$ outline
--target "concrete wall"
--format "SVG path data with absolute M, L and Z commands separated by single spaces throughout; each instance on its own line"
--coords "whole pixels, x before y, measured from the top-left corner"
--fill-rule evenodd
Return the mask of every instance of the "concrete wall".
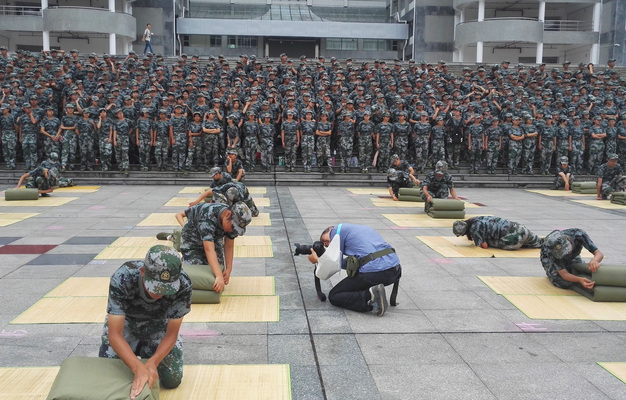
M 0 30 L 5 31 L 39 32 L 42 32 L 43 28 L 43 21 L 41 17 L 37 16 L 0 16 Z
M 428 0 L 414 0 L 415 8 L 407 6 L 409 8 L 403 16 L 402 14 L 402 19 L 412 24 L 415 18 L 413 26 L 414 31 L 413 40 L 407 48 L 407 53 L 409 57 L 417 61 L 426 60 L 432 61 L 442 59 L 451 62 L 454 49 L 454 10 L 452 7 L 452 0 L 442 0 L 438 1 Z
M 543 37 L 543 25 L 540 21 L 524 20 L 490 20 L 492 21 L 471 22 L 458 25 L 456 29 L 456 45 L 475 43 L 480 40 L 486 42 L 521 41 L 522 37 L 524 42 L 541 42 Z
M 170 0 L 138 0 L 133 3 L 133 14 L 136 18 L 136 39 L 133 43 L 133 50 L 139 53 L 143 52 L 145 44 L 141 40 L 144 31 L 147 23 L 151 23 L 153 35 L 151 44 L 155 53 L 160 53 L 166 56 L 170 56 L 174 55 L 175 48 L 174 37 L 174 24 L 175 18 L 172 1 Z
M 114 33 L 122 36 L 131 37 L 135 37 L 136 26 L 134 17 L 130 15 L 121 13 L 113 13 L 107 10 L 102 9 L 82 8 L 49 8 L 43 11 L 43 29 L 47 31 L 67 31 L 80 32 L 103 33 Z

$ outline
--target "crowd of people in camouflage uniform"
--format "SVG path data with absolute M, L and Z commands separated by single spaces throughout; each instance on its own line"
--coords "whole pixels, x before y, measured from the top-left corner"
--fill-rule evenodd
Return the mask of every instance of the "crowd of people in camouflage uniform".
M 590 63 L 571 68 L 567 61 L 562 68 L 546 69 L 546 65 L 512 67 L 507 60 L 495 66 L 465 67 L 461 76 L 454 76 L 442 60 L 435 64 L 379 61 L 355 63 L 349 58 L 343 64 L 334 59 L 309 61 L 304 55 L 295 63 L 283 53 L 278 61 L 243 55 L 233 66 L 221 56 L 201 61 L 198 56 L 182 56 L 171 67 L 158 55 L 137 56 L 134 52 L 124 58 L 92 53 L 85 58 L 73 49 L 68 55 L 59 50 L 38 54 L 22 51 L 9 55 L 6 48 L 0 48 L 0 62 L 2 155 L 7 168 L 14 169 L 16 158 L 22 158 L 29 171 L 50 152 L 60 152 L 62 169 L 92 169 L 99 162 L 103 171 L 111 169 L 114 161 L 120 171 L 128 172 L 130 164 L 139 164 L 141 170 L 172 168 L 176 171 L 207 170 L 221 162 L 227 149 L 236 150 L 245 162 L 247 171 L 270 170 L 281 147 L 287 171 L 295 171 L 298 153 L 305 173 L 316 165 L 332 172 L 336 164 L 344 173 L 354 169 L 367 173 L 373 166 L 383 173 L 389 167 L 391 154 L 397 154 L 420 171 L 444 158 L 453 167 L 466 160 L 472 173 L 494 173 L 500 165 L 510 174 L 539 172 L 547 175 L 561 157 L 568 156 L 574 174 L 595 173 L 608 154 L 618 153 L 622 164 L 626 161 L 625 82 L 610 59 L 607 70 L 596 73 Z

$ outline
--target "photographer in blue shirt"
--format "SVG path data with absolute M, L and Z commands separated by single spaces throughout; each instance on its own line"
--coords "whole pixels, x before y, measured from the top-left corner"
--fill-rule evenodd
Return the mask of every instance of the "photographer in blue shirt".
M 392 246 L 386 242 L 375 230 L 368 226 L 345 223 L 327 228 L 321 235 L 320 240 L 326 248 L 338 235 L 340 241 L 339 248 L 342 254 L 341 268 L 346 270 L 348 276 L 333 287 L 329 294 L 329 301 L 336 306 L 359 312 L 366 312 L 375 311 L 378 316 L 382 316 L 389 306 L 384 286 L 394 284 L 394 288 L 391 297 L 391 304 L 395 306 L 395 297 L 397 293 L 397 285 L 401 275 L 401 268 L 399 259 Z M 311 263 L 316 264 L 325 258 L 329 252 L 319 257 L 312 249 L 308 258 Z

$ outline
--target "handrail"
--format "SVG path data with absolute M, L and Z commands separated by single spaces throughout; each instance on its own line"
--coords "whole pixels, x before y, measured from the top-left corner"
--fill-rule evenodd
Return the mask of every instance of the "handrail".
M 91 7 L 73 6 L 51 6 L 50 9 L 81 9 L 99 11 L 101 11 L 112 12 L 107 8 Z M 115 10 L 115 13 L 122 14 L 124 14 L 132 16 L 132 14 L 127 13 L 123 11 L 121 11 Z
M 478 20 L 467 20 L 463 22 L 458 23 L 457 26 L 468 23 L 482 22 L 491 21 L 507 20 L 520 21 L 540 21 L 536 18 L 522 17 L 499 17 L 497 18 L 484 18 L 486 19 L 480 21 Z
M 564 20 L 544 20 L 544 31 L 553 31 L 584 32 L 593 31 L 593 21 Z
M 0 6 L 0 15 L 24 16 L 42 16 L 42 11 L 41 7 L 23 6 Z

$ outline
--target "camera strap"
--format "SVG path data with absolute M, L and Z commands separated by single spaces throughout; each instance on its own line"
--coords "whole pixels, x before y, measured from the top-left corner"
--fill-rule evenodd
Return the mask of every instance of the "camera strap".
M 359 258 L 359 267 L 363 266 L 369 262 L 376 259 L 392 253 L 396 253 L 394 248 L 387 248 L 373 253 L 371 253 L 363 257 Z

